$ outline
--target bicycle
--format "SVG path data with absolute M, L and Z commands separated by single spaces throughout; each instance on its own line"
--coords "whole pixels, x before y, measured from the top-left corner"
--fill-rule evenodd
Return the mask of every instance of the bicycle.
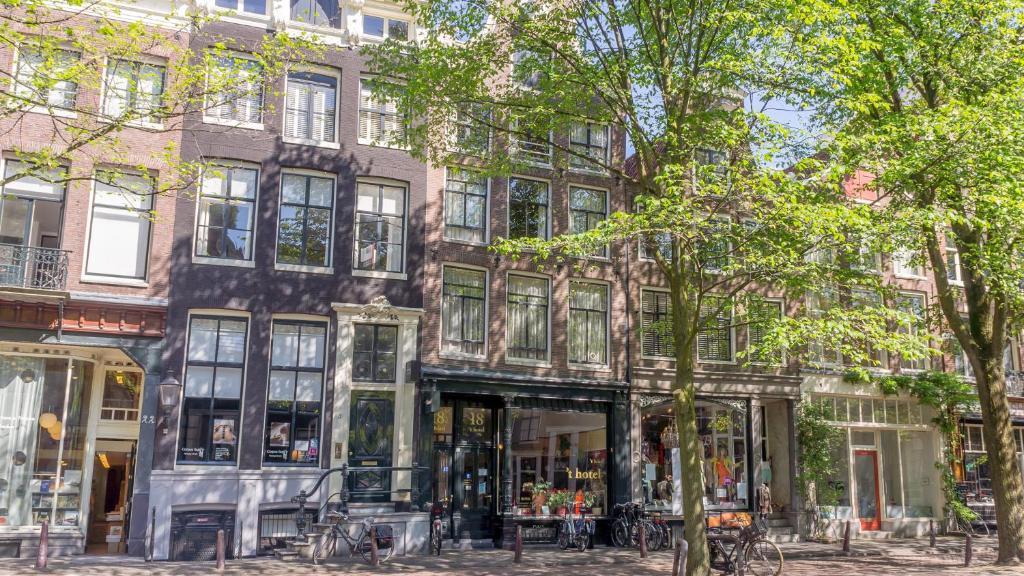
M 582 513 L 576 519 L 570 511 L 563 518 L 558 530 L 558 545 L 561 550 L 566 550 L 572 545 L 576 547 L 581 553 L 589 547 L 592 535 L 595 530 L 595 525 L 593 519 L 586 519 Z
M 327 517 L 331 522 L 331 527 L 329 531 L 321 536 L 313 550 L 313 564 L 318 564 L 322 559 L 331 557 L 336 553 L 338 540 L 344 540 L 348 546 L 350 554 L 354 557 L 357 551 L 368 564 L 372 564 L 372 545 L 370 539 L 371 530 L 375 533 L 377 548 L 377 557 L 380 563 L 386 562 L 393 556 L 395 549 L 393 533 L 390 525 L 384 524 L 374 524 L 374 517 L 367 517 L 359 523 L 360 528 L 358 533 L 354 538 L 345 527 L 350 523 L 347 511 L 328 512 Z
M 643 506 L 635 503 L 627 503 L 614 505 L 613 514 L 617 517 L 612 526 L 612 540 L 615 545 L 621 547 L 638 547 L 640 542 L 641 526 L 642 525 L 648 551 L 655 551 L 670 545 L 670 540 L 666 541 L 663 536 L 663 531 L 659 528 L 648 518 Z
M 968 509 L 974 516 L 972 520 L 960 515 L 951 507 L 947 507 L 946 525 L 955 531 L 961 532 L 966 535 L 977 536 L 991 536 L 991 532 L 987 522 L 976 513 Z
M 440 557 L 443 541 L 443 527 L 441 519 L 444 513 L 444 504 L 440 502 L 435 502 L 431 510 L 431 536 L 430 540 L 431 544 L 430 553 Z
M 738 576 L 778 576 L 782 574 L 784 562 L 782 553 L 778 546 L 765 538 L 766 531 L 756 519 L 746 526 L 737 522 L 723 530 L 720 523 L 719 527 L 708 527 L 707 538 L 712 568 L 726 574 L 738 574 Z M 725 529 L 739 529 L 736 534 L 727 534 Z

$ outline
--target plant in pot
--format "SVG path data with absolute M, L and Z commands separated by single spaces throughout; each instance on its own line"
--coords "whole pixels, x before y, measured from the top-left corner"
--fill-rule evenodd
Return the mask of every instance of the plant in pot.
M 584 506 L 591 514 L 600 515 L 602 510 L 599 506 L 598 493 L 591 491 L 589 492 L 585 492 L 584 497 Z
M 551 483 L 542 481 L 538 481 L 532 486 L 531 504 L 535 515 L 542 515 L 544 506 L 549 504 L 547 503 L 548 493 L 551 487 Z
M 567 506 L 569 499 L 569 493 L 564 490 L 556 490 L 547 495 L 547 504 L 550 511 L 557 511 L 557 515 L 565 515 L 567 512 Z

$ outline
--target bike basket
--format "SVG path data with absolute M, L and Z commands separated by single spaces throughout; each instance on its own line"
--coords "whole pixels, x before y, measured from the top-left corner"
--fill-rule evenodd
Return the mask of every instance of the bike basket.
M 393 529 L 391 525 L 385 525 L 376 525 L 375 528 L 377 544 L 378 549 L 383 548 L 388 548 L 392 547 L 394 542 Z
M 578 533 L 584 533 L 593 535 L 595 532 L 595 521 L 588 519 L 578 519 L 574 521 L 575 523 L 575 531 Z

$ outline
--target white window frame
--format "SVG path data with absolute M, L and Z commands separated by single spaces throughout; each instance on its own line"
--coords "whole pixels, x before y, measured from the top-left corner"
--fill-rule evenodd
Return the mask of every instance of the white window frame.
M 400 21 L 406 24 L 407 28 L 407 39 L 396 39 L 396 41 L 413 41 L 415 37 L 414 21 L 403 15 L 372 10 L 368 11 L 364 9 L 360 15 L 359 21 L 360 39 L 372 42 L 383 42 L 390 39 L 390 25 L 392 21 Z M 372 35 L 367 33 L 365 27 L 365 19 L 367 16 L 384 19 L 383 36 Z
M 924 326 L 915 326 L 909 328 L 913 330 L 912 334 L 918 334 L 923 330 L 927 330 L 927 296 L 924 292 L 908 291 L 900 291 L 896 294 L 898 299 L 909 298 L 919 299 L 921 306 L 920 310 L 922 314 L 920 321 Z M 917 373 L 922 372 L 928 369 L 929 358 L 925 358 L 916 360 L 906 360 L 901 356 L 897 357 L 901 373 Z M 909 366 L 905 366 L 905 363 L 914 364 L 920 363 L 922 367 Z M 897 330 L 908 330 L 909 327 L 899 326 Z
M 675 362 L 676 359 L 674 354 L 670 356 L 662 356 L 647 354 L 644 348 L 643 341 L 643 302 L 645 293 L 655 293 L 670 294 L 670 290 L 661 287 L 645 286 L 641 286 L 640 291 L 640 298 L 638 312 L 640 317 L 638 322 L 641 332 L 639 339 L 640 341 L 640 355 L 641 359 L 657 361 L 664 361 Z M 671 319 L 672 313 L 670 309 L 668 315 Z M 673 342 L 672 346 L 674 351 L 676 344 Z M 669 306 L 672 304 L 669 300 Z
M 593 138 L 591 135 L 596 128 L 603 127 L 605 132 L 606 145 L 604 149 L 604 157 L 599 161 L 606 166 L 610 164 L 611 148 L 612 143 L 611 138 L 611 127 L 607 124 L 587 121 L 573 124 L 582 124 L 586 128 L 588 135 L 588 140 Z M 594 161 L 588 159 L 584 159 L 574 154 L 569 154 L 568 163 L 570 171 L 597 174 L 607 174 L 608 170 L 603 166 L 592 167 L 586 166 Z M 570 127 L 569 136 L 569 147 L 571 151 L 574 146 L 582 145 L 572 142 L 572 127 Z M 587 144 L 581 144 L 588 147 L 588 149 L 594 146 L 588 142 Z
M 282 111 L 282 140 L 287 143 L 308 145 L 332 149 L 340 149 L 340 131 L 339 122 L 340 118 L 341 76 L 338 70 L 324 67 L 298 66 L 289 70 L 285 76 L 284 101 Z M 294 73 L 308 73 L 329 77 L 335 81 L 334 96 L 333 133 L 334 141 L 287 136 L 287 121 L 288 90 L 292 80 L 290 76 Z
M 148 224 L 148 232 L 146 242 L 146 254 L 145 271 L 141 277 L 126 277 L 106 275 L 98 273 L 93 273 L 88 271 L 89 256 L 92 248 L 91 243 L 92 236 L 97 182 L 96 177 L 97 173 L 105 171 L 101 166 L 94 170 L 90 183 L 90 192 L 88 208 L 88 215 L 83 255 L 81 281 L 83 282 L 130 286 L 135 287 L 149 287 L 149 273 L 151 269 L 151 255 L 154 231 L 152 218 Z M 147 211 L 151 213 L 155 213 L 157 193 L 152 193 L 150 197 L 150 207 Z M 139 172 L 125 171 L 121 173 L 126 176 L 139 176 Z
M 10 78 L 12 93 L 24 96 L 25 91 L 31 93 L 33 87 L 20 83 L 18 74 L 22 63 L 24 51 L 32 46 L 26 46 L 23 41 L 17 45 L 12 60 L 12 69 Z M 59 106 L 46 106 L 34 104 L 27 107 L 24 111 L 71 119 L 77 118 L 77 111 L 73 108 L 69 109 Z M 82 56 L 82 51 L 63 44 L 57 49 L 76 54 L 80 62 Z M 75 107 L 81 95 L 81 82 L 76 82 L 75 99 Z
M 734 309 L 729 308 L 727 320 L 730 323 L 728 328 L 729 334 L 730 356 L 728 360 L 710 359 L 702 359 L 700 356 L 700 330 L 698 330 L 694 341 L 695 348 L 694 352 L 697 362 L 701 364 L 733 365 L 737 363 L 736 336 L 736 328 L 734 324 L 735 313 Z M 704 297 L 705 301 L 709 298 L 718 299 L 722 299 L 727 297 L 710 294 Z M 734 300 L 730 306 L 736 306 Z
M 961 259 L 960 252 L 955 245 L 950 239 L 948 233 L 944 238 L 944 249 L 947 271 L 947 277 L 948 281 L 951 285 L 960 286 L 964 285 Z M 953 260 L 953 266 L 950 266 L 950 256 Z M 949 277 L 952 272 L 953 277 Z
M 522 146 L 523 143 L 540 146 L 541 141 L 531 141 L 521 138 L 519 132 L 520 130 L 518 121 L 513 121 L 510 134 L 510 140 L 512 156 L 518 161 L 526 165 L 544 168 L 551 168 L 553 165 L 553 154 L 554 150 L 553 139 L 553 135 L 550 129 L 547 133 L 545 159 L 540 160 L 540 154 L 533 152 L 524 152 Z M 531 157 L 536 154 L 536 159 Z
M 165 59 L 144 55 L 137 55 L 131 59 L 125 59 L 109 57 L 104 57 L 100 91 L 99 120 L 105 122 L 110 121 L 106 114 L 107 99 L 110 91 L 109 80 L 110 69 L 113 62 L 128 62 L 138 65 L 158 66 L 163 68 L 163 84 L 161 94 L 162 101 L 167 88 L 167 73 L 168 63 Z M 163 122 L 153 122 L 138 119 L 125 122 L 126 125 L 158 130 L 165 128 Z
M 605 209 L 602 221 L 606 221 L 609 217 L 611 210 L 611 194 L 609 189 L 603 187 L 586 185 L 569 182 L 567 186 L 566 205 L 567 213 L 569 217 L 570 231 L 571 233 L 572 215 L 573 210 L 572 205 L 572 196 L 574 189 L 583 189 L 602 193 L 605 197 Z M 603 248 L 603 255 L 594 255 L 589 258 L 605 261 L 610 260 L 611 252 L 610 245 L 606 244 Z
M 219 118 L 209 114 L 210 108 L 208 100 L 209 96 L 208 84 L 210 71 L 205 71 L 204 86 L 207 90 L 207 96 L 204 98 L 202 120 L 206 124 L 212 124 L 254 130 L 265 130 L 267 92 L 264 85 L 262 76 L 263 72 L 262 67 L 255 58 L 248 54 L 237 52 L 226 52 L 219 56 L 220 57 L 253 61 L 260 67 L 260 79 L 259 77 L 261 95 L 260 104 L 260 121 L 256 122 L 232 120 Z M 215 54 L 214 59 L 219 57 Z
M 550 240 L 552 233 L 552 181 L 549 179 L 513 174 L 506 179 L 506 230 L 509 237 L 511 237 L 511 180 L 518 179 L 536 181 L 545 183 L 547 187 L 547 197 L 544 240 Z M 529 236 L 532 238 L 536 236 Z
M 444 190 L 442 206 L 442 217 L 443 237 L 444 241 L 449 242 L 480 246 L 485 246 L 490 244 L 490 215 L 492 184 L 492 178 L 484 176 L 486 183 L 486 189 L 484 201 L 484 215 L 483 238 L 481 242 L 466 240 L 450 237 L 448 234 L 448 224 L 446 220 L 448 196 L 448 190 L 447 186 L 449 178 L 449 173 L 452 168 L 469 172 L 477 171 L 473 168 L 468 168 L 460 166 L 445 166 L 444 181 Z
M 264 12 L 252 12 L 244 10 L 244 0 L 235 0 L 236 7 L 232 8 L 217 6 L 215 0 L 208 0 L 211 12 L 215 13 L 222 12 L 227 12 L 226 15 L 234 17 L 246 17 L 251 18 L 268 19 L 273 8 L 271 0 L 264 0 Z
M 336 240 L 335 236 L 336 218 L 338 198 L 338 183 L 336 174 L 297 168 L 281 168 L 279 178 L 277 194 L 277 215 L 275 224 L 274 263 L 274 269 L 279 270 L 318 274 L 334 274 L 333 259 Z M 283 263 L 278 261 L 279 233 L 283 203 L 283 186 L 285 174 L 293 174 L 308 177 L 330 179 L 333 184 L 333 191 L 331 211 L 331 223 L 329 229 L 328 261 L 326 266 Z
M 442 302 L 441 313 L 441 320 L 438 324 L 439 357 L 446 358 L 482 361 L 487 359 L 489 347 L 489 330 L 486 322 L 483 331 L 482 354 L 470 354 L 462 352 L 448 351 L 444 350 L 444 329 L 443 306 Z M 491 272 L 487 268 L 473 265 L 454 262 L 444 262 L 441 266 L 441 280 L 442 286 L 441 299 L 443 300 L 444 273 L 446 268 L 457 268 L 484 273 L 484 299 L 483 308 L 486 319 L 490 317 L 491 292 L 490 288 Z
M 779 356 L 779 362 L 750 361 L 750 365 L 767 366 L 787 366 L 786 348 L 782 347 L 778 352 Z M 779 311 L 779 320 L 786 319 L 786 312 L 785 299 L 780 297 L 764 297 L 764 302 L 774 305 L 778 303 Z M 751 341 L 749 324 L 748 326 L 747 333 L 747 348 L 749 352 Z
M 197 255 L 198 242 L 199 236 L 198 232 L 201 204 L 203 196 L 202 190 L 203 182 L 201 173 L 196 194 L 196 203 L 193 226 L 193 238 L 191 254 L 193 263 L 201 264 L 255 268 L 255 243 L 259 221 L 258 213 L 262 170 L 261 165 L 240 161 L 224 159 L 217 159 L 207 162 L 207 166 L 256 170 L 256 178 L 253 202 L 253 218 L 250 242 L 252 243 L 250 259 L 241 259 L 221 258 Z
M 365 176 L 356 178 L 354 193 L 355 200 L 353 207 L 352 259 L 351 274 L 353 276 L 399 280 L 408 280 L 408 253 L 409 247 L 408 242 L 410 218 L 409 214 L 410 206 L 410 183 L 405 181 L 378 177 Z M 358 225 L 359 211 L 357 206 L 358 198 L 358 187 L 360 183 L 400 187 L 404 189 L 404 205 L 402 218 L 403 222 L 402 229 L 403 233 L 402 244 L 402 268 L 400 272 L 369 270 L 365 270 L 356 268 L 358 260 Z
M 553 285 L 552 278 L 546 275 L 520 271 L 507 271 L 506 275 L 505 290 L 505 345 L 504 349 L 505 363 L 511 365 L 517 365 L 541 367 L 550 367 L 552 354 L 552 327 Z M 510 282 L 513 276 L 529 277 L 543 279 L 547 284 L 547 308 L 546 315 L 547 327 L 546 358 L 542 360 L 536 359 L 515 358 L 509 355 L 509 345 L 511 341 L 510 326 L 508 319 L 508 299 Z
M 570 369 L 589 371 L 609 371 L 611 362 L 613 348 L 611 341 L 612 328 L 611 324 L 612 300 L 611 285 L 606 281 L 588 278 L 572 278 L 569 282 L 569 288 L 567 296 L 567 319 L 566 334 L 569 338 L 571 318 L 571 292 L 573 284 L 585 284 L 593 286 L 599 286 L 604 289 L 606 298 L 605 325 L 605 363 L 587 363 L 573 362 L 569 357 L 569 346 L 567 342 L 566 351 L 567 363 Z
M 913 251 L 901 249 L 893 252 L 891 257 L 893 273 L 896 278 L 918 280 L 926 278 L 923 265 L 919 264 L 910 264 L 914 257 Z
M 402 127 L 402 137 L 400 142 L 393 142 L 391 137 L 384 141 L 363 137 L 360 128 L 360 117 L 363 112 L 362 103 L 363 82 L 373 82 L 373 77 L 364 75 L 359 78 L 359 81 L 356 104 L 357 116 L 356 121 L 357 143 L 363 145 L 401 150 L 408 150 L 409 148 L 407 141 L 408 137 L 408 128 L 409 117 L 408 110 L 403 109 L 402 102 L 398 102 L 396 106 L 397 111 L 395 115 L 399 120 Z M 374 96 L 373 100 L 379 109 L 378 97 Z M 370 113 L 377 114 L 381 112 L 375 112 L 371 110 Z

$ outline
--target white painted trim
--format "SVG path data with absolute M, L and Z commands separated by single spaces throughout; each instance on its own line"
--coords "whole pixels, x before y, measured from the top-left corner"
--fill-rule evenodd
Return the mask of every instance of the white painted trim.
M 231 266 L 249 268 L 255 268 L 255 242 L 257 235 L 260 192 L 262 173 L 261 164 L 229 159 L 214 159 L 205 163 L 204 169 L 200 175 L 194 199 L 195 204 L 191 252 L 192 263 L 200 264 Z M 197 255 L 199 215 L 203 197 L 203 186 L 205 170 L 210 167 L 234 168 L 255 170 L 256 174 L 254 195 L 251 201 L 252 207 L 252 229 L 250 233 L 250 247 L 251 257 L 247 260 L 221 258 Z
M 328 274 L 333 274 L 333 255 L 335 247 L 335 238 L 336 216 L 338 197 L 338 185 L 337 174 L 300 168 L 282 168 L 279 173 L 277 191 L 277 216 L 275 225 L 274 254 L 274 269 L 302 272 Z M 328 238 L 328 245 L 326 250 L 327 258 L 326 266 L 283 263 L 278 262 L 280 232 L 281 215 L 283 204 L 283 187 L 285 176 L 291 174 L 332 180 L 331 208 L 331 214 Z M 254 242 L 254 257 L 255 255 L 255 240 Z
M 352 259 L 351 276 L 357 276 L 402 280 L 407 280 L 408 242 L 408 237 L 410 202 L 410 183 L 406 181 L 370 176 L 356 177 L 354 193 L 353 212 L 353 231 L 351 235 L 352 249 Z M 358 236 L 359 208 L 359 187 L 361 183 L 398 188 L 403 189 L 402 226 L 402 254 L 401 271 L 397 272 L 373 270 L 365 270 L 356 268 L 359 256 Z
M 441 262 L 441 293 L 438 299 L 441 303 L 439 315 L 441 319 L 437 326 L 439 348 L 438 353 L 441 358 L 459 359 L 475 361 L 485 361 L 489 350 L 489 325 L 491 297 L 490 285 L 491 277 L 490 270 L 484 267 L 453 262 Z M 444 344 L 444 329 L 443 300 L 444 272 L 447 267 L 458 268 L 484 273 L 484 305 L 483 350 L 481 354 L 472 354 L 457 352 L 447 352 L 443 350 Z
M 447 233 L 448 225 L 446 221 L 447 207 L 447 198 L 449 171 L 453 166 L 444 166 L 444 180 L 441 191 L 442 197 L 442 215 L 441 219 L 442 231 L 442 237 L 444 241 L 474 246 L 488 246 L 490 242 L 491 224 L 490 211 L 491 207 L 492 185 L 492 178 L 488 176 L 484 176 L 486 184 L 486 188 L 484 202 L 484 218 L 483 241 L 472 241 L 459 239 L 449 238 Z M 474 172 L 481 172 L 475 168 L 469 167 L 455 166 L 460 170 Z
M 551 367 L 552 351 L 552 332 L 553 284 L 551 276 L 543 274 L 513 270 L 508 270 L 506 274 L 505 281 L 505 340 L 504 359 L 506 364 L 545 367 Z M 514 358 L 509 355 L 509 344 L 510 340 L 508 314 L 508 300 L 510 281 L 513 276 L 527 277 L 544 279 L 547 284 L 547 303 L 546 356 L 544 360 Z

